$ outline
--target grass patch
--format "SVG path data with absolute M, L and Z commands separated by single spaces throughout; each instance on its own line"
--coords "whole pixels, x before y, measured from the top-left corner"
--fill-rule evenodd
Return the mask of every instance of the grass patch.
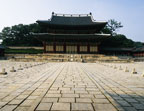
M 9 49 L 9 48 L 5 50 L 5 54 L 39 54 L 43 53 L 43 50 L 39 49 Z

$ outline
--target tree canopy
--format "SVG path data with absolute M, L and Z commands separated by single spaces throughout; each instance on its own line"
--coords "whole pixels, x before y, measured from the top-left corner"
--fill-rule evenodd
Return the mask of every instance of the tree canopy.
M 40 28 L 39 28 L 38 24 L 32 24 L 28 25 L 18 24 L 20 25 L 16 25 L 11 27 L 5 27 L 0 34 L 1 39 L 3 40 L 2 44 L 4 45 L 13 46 L 39 46 L 43 44 L 35 38 L 33 37 L 32 37 L 30 33 L 33 32 L 39 32 Z
M 104 40 L 101 44 L 101 46 L 108 47 L 125 47 L 126 48 L 131 47 L 135 47 L 135 43 L 134 45 L 135 42 L 131 40 L 126 38 L 126 36 L 121 34 L 117 34 L 117 35 L 111 37 Z
M 103 30 L 101 31 L 104 33 L 112 34 L 113 36 L 117 34 L 117 30 L 123 27 L 124 26 L 120 23 L 122 22 L 119 22 L 113 19 L 109 20 L 107 24 Z
M 122 22 L 119 22 L 113 19 L 112 19 L 110 20 L 109 20 L 107 25 L 106 25 L 102 31 L 102 33 L 111 34 L 111 37 L 107 39 L 104 40 L 101 44 L 101 46 L 108 47 L 126 47 L 124 48 L 133 47 L 137 47 L 142 46 L 141 43 L 137 43 L 133 41 L 132 40 L 127 38 L 126 36 L 122 34 L 118 34 L 117 31 L 124 26 L 120 23 Z

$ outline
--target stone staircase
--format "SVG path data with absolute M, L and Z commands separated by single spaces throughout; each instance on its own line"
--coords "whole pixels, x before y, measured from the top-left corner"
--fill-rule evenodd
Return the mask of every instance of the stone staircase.
M 22 54 L 24 55 L 20 54 L 16 54 L 18 55 L 6 55 L 7 59 L 11 60 L 12 61 L 28 62 L 45 62 L 43 61 L 52 62 L 85 62 L 94 63 L 98 61 L 103 62 L 131 62 L 131 60 L 127 59 L 121 59 L 115 56 L 109 56 L 98 54 L 24 54 L 26 55 Z

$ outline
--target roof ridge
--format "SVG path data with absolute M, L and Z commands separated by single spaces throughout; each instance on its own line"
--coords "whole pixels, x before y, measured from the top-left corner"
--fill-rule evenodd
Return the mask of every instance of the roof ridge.
M 52 12 L 52 16 L 58 16 L 71 17 L 91 17 L 92 15 L 91 11 L 89 14 L 64 14 L 56 13 Z

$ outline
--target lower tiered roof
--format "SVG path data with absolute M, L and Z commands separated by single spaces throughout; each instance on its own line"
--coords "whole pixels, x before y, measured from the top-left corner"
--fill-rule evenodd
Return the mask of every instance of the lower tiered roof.
M 57 40 L 61 39 L 62 41 L 62 39 L 67 40 L 71 40 L 69 39 L 76 40 L 91 40 L 89 41 L 97 40 L 95 41 L 103 40 L 111 36 L 110 34 L 61 34 L 47 33 L 33 33 L 33 37 L 34 36 L 40 40 L 42 41 L 51 40 L 55 40 L 53 39 Z

